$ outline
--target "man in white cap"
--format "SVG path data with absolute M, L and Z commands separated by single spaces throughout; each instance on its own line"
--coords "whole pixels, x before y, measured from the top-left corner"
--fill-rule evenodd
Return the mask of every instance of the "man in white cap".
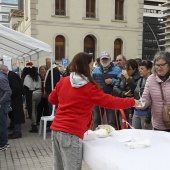
M 101 65 L 93 70 L 92 75 L 93 79 L 101 86 L 103 91 L 108 94 L 112 94 L 114 85 L 117 81 L 117 76 L 121 73 L 121 69 L 115 65 L 115 64 L 111 62 L 111 58 L 108 52 L 104 51 L 101 55 L 100 60 Z M 100 109 L 98 105 L 94 106 L 94 123 L 95 127 L 96 127 L 101 124 L 100 113 Z M 106 109 L 107 116 L 108 124 L 114 127 L 116 126 L 115 121 L 114 110 Z M 103 117 L 104 112 L 104 108 L 101 108 L 101 111 Z

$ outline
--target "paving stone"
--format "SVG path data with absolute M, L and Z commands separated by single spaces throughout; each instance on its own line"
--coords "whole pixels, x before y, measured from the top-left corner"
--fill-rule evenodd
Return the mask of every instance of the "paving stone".
M 36 133 L 29 133 L 30 128 L 31 128 L 29 119 L 26 119 L 26 123 L 22 125 L 22 138 L 11 140 L 8 141 L 10 145 L 10 148 L 6 151 L 1 151 L 0 154 L 0 170 L 52 170 L 53 168 L 53 157 L 52 150 L 51 137 L 51 133 L 47 133 L 46 139 L 44 142 L 43 137 L 44 136 L 40 136 Z M 91 170 L 83 161 L 82 166 L 82 170 Z M 11 133 L 11 131 L 8 132 Z

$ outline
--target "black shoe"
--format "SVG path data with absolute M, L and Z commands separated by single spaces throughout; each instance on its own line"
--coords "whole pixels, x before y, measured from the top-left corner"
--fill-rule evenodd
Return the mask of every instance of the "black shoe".
M 8 128 L 8 130 L 13 130 L 14 129 L 14 125 L 12 125 L 10 124 Z
M 28 131 L 31 133 L 38 133 L 38 130 L 36 125 L 32 125 L 32 129 Z
M 22 138 L 22 134 L 18 134 L 12 133 L 14 134 L 9 134 L 8 137 L 8 139 L 15 139 Z
M 46 132 L 46 133 L 51 132 L 51 131 L 50 127 L 47 127 Z

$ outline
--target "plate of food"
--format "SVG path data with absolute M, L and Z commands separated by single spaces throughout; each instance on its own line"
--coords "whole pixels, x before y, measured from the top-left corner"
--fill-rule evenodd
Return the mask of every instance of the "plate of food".
M 112 135 L 112 132 L 116 129 L 109 125 L 100 125 L 96 128 L 95 132 L 96 136 L 102 138 L 104 138 Z

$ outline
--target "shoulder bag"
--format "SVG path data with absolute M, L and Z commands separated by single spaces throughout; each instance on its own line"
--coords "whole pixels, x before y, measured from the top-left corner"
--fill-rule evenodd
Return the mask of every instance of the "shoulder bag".
M 163 121 L 166 126 L 170 126 L 170 107 L 166 106 L 164 98 L 163 91 L 161 85 L 160 83 L 160 86 L 161 92 L 163 104 L 162 113 Z

